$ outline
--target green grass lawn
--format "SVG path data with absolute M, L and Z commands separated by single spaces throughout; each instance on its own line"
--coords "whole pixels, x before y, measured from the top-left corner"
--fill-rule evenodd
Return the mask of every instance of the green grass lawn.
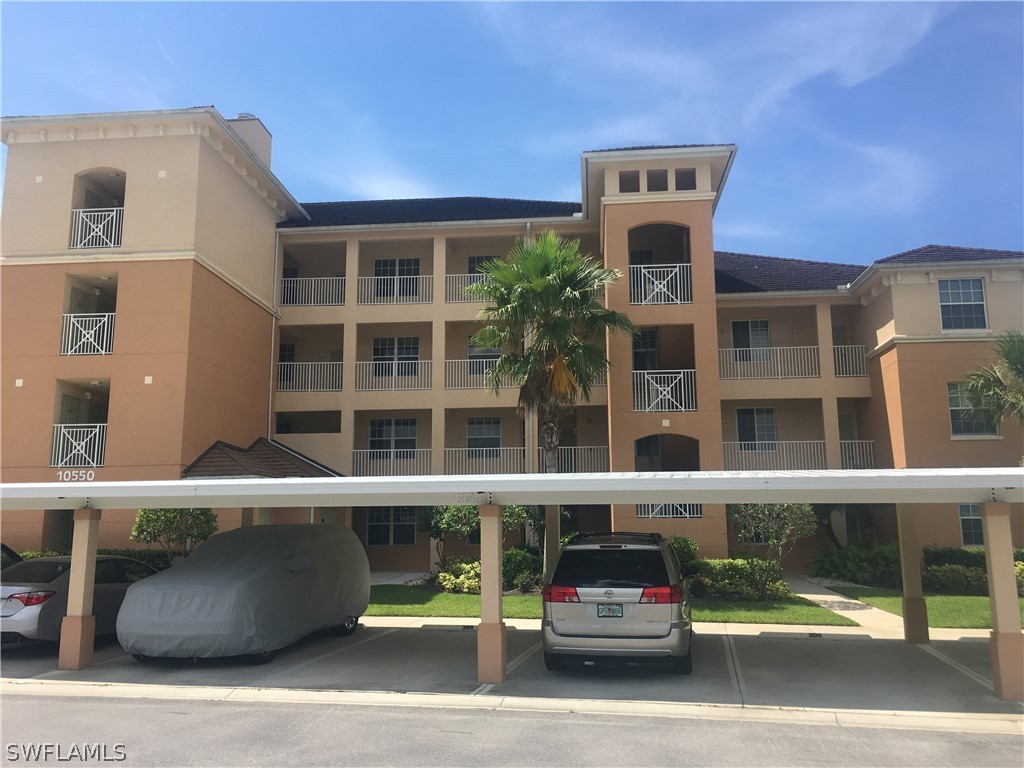
M 695 621 L 706 622 L 801 624 L 856 626 L 854 622 L 800 598 L 795 597 L 783 600 L 756 602 L 724 602 L 701 599 L 693 599 L 693 613 Z M 367 616 L 409 616 L 469 618 L 480 616 L 480 595 L 439 593 L 404 585 L 376 585 L 371 588 L 371 602 L 366 612 Z M 527 618 L 538 619 L 542 617 L 542 605 L 540 595 L 506 595 L 503 599 L 504 618 Z
M 925 595 L 929 626 L 935 628 L 962 628 L 985 629 L 991 628 L 991 618 L 989 598 L 984 596 Z M 891 613 L 902 616 L 902 592 L 897 589 L 889 589 L 853 586 L 833 587 L 832 590 Z M 1024 598 L 1020 602 L 1022 613 L 1024 613 Z M 1022 628 L 1024 628 L 1024 616 L 1022 616 Z

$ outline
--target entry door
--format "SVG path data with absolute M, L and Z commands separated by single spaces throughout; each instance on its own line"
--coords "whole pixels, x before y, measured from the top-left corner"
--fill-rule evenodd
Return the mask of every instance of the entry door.
M 71 287 L 70 292 L 68 314 L 89 314 L 93 305 L 89 294 L 75 287 Z
M 839 436 L 841 441 L 854 441 L 858 439 L 857 434 L 857 427 L 856 416 L 852 414 L 840 414 L 838 418 Z
M 80 423 L 82 416 L 81 400 L 69 395 L 61 395 L 61 402 L 59 424 L 76 424 Z

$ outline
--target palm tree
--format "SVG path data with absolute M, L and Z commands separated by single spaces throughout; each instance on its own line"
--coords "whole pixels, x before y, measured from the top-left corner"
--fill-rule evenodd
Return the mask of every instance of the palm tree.
M 1004 419 L 1012 418 L 1024 424 L 1024 333 L 1019 330 L 1005 330 L 995 336 L 996 360 L 993 365 L 985 367 L 968 375 L 963 391 L 965 399 L 973 412 L 979 416 L 996 423 Z
M 519 387 L 518 410 L 525 419 L 536 410 L 546 473 L 558 472 L 559 419 L 573 408 L 579 399 L 585 401 L 608 367 L 604 346 L 606 331 L 632 333 L 635 327 L 625 314 L 607 309 L 594 297 L 602 294 L 605 287 L 622 275 L 618 270 L 604 268 L 587 255 L 579 254 L 579 240 L 566 240 L 549 230 L 540 234 L 532 243 L 520 239 L 508 255 L 482 265 L 483 280 L 467 287 L 467 292 L 489 304 L 479 314 L 485 326 L 470 339 L 476 347 L 501 349 L 501 355 L 488 373 L 488 383 L 496 393 L 503 381 L 510 380 Z

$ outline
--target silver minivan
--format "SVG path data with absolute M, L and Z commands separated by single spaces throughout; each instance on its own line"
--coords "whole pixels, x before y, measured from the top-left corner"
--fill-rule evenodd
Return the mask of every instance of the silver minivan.
M 636 533 L 577 534 L 564 546 L 550 582 L 544 586 L 542 635 L 545 665 L 550 670 L 558 669 L 568 660 L 611 666 L 617 663 L 668 660 L 676 673 L 687 674 L 692 671 L 692 629 L 688 581 L 682 576 L 678 560 L 668 541 L 659 534 Z

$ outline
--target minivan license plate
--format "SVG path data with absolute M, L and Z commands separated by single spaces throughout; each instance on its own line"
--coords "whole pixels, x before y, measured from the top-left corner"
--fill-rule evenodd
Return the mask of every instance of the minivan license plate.
M 597 604 L 597 617 L 623 617 L 623 608 L 622 604 Z

